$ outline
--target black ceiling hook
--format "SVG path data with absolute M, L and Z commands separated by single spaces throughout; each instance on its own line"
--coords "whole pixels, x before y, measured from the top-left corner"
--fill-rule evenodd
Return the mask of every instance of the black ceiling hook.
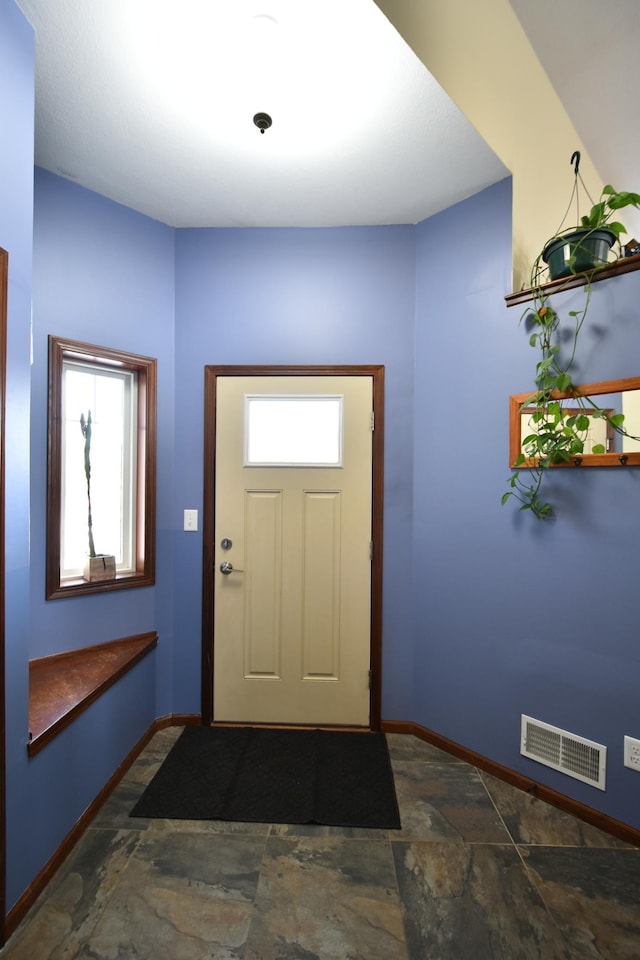
M 574 165 L 574 174 L 577 178 L 579 171 L 580 160 L 581 156 L 580 151 L 575 150 L 571 157 L 570 163 Z

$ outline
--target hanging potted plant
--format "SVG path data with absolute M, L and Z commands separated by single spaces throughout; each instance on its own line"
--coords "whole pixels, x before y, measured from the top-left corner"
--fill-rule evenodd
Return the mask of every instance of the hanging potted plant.
M 90 582 L 115 579 L 116 574 L 116 565 L 115 556 L 110 554 L 97 554 L 95 549 L 93 533 L 93 524 L 91 494 L 91 451 L 92 419 L 91 410 L 89 410 L 86 420 L 83 411 L 80 417 L 80 425 L 84 440 L 84 468 L 87 488 L 88 546 L 89 550 L 84 567 L 84 579 Z
M 624 225 L 613 218 L 619 210 L 629 206 L 640 207 L 640 194 L 626 191 L 618 192 L 608 183 L 603 187 L 599 201 L 593 204 L 589 213 L 580 217 L 578 208 L 579 225 L 557 234 L 548 240 L 542 252 L 542 259 L 548 267 L 549 280 L 555 280 L 589 272 L 609 264 L 609 252 L 614 243 L 620 242 L 620 236 L 627 232 Z M 574 189 L 577 204 L 577 180 L 579 176 L 579 153 L 577 153 Z
M 531 329 L 529 343 L 538 353 L 534 379 L 536 389 L 522 404 L 520 410 L 528 414 L 532 432 L 522 438 L 522 451 L 515 462 L 515 471 L 509 479 L 509 490 L 501 497 L 504 505 L 512 496 L 520 505 L 520 510 L 530 510 L 539 520 L 553 517 L 553 506 L 542 496 L 542 487 L 549 467 L 581 461 L 591 418 L 602 419 L 615 434 L 636 439 L 625 427 L 624 415 L 599 407 L 592 397 L 585 395 L 573 381 L 571 372 L 581 332 L 591 301 L 590 272 L 604 265 L 609 249 L 627 231 L 624 225 L 611 219 L 615 212 L 627 206 L 640 207 L 640 194 L 614 191 L 609 184 L 602 191 L 601 198 L 581 220 L 581 227 L 551 238 L 533 263 L 531 274 L 531 292 L 532 306 L 527 308 L 522 317 Z M 563 357 L 559 346 L 561 319 L 551 303 L 544 285 L 549 279 L 572 277 L 585 273 L 584 298 L 582 309 L 568 311 L 568 319 L 562 322 L 562 338 L 565 344 Z M 576 151 L 570 160 L 575 163 L 574 191 L 576 198 L 580 155 Z M 606 453 L 604 444 L 594 444 L 588 452 L 594 454 Z M 571 410 L 561 403 L 566 397 L 571 399 Z M 609 237 L 601 238 L 602 231 L 608 231 Z M 552 293 L 563 290 L 562 283 Z M 606 253 L 598 244 L 604 242 Z

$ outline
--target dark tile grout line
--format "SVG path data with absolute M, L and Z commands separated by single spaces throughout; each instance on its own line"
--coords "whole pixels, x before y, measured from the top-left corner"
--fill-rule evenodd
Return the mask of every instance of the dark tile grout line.
M 496 800 L 491 793 L 480 769 L 476 768 L 483 786 L 501 822 L 515 849 L 516 853 L 528 882 L 542 904 L 547 914 L 554 925 L 561 932 L 558 922 L 550 907 L 537 884 L 534 876 L 525 859 L 521 848 L 521 844 L 517 843 L 506 822 L 503 817 Z
M 470 841 L 462 839 L 449 841 L 452 846 L 462 845 L 472 849 L 482 847 L 515 847 L 518 860 L 529 885 L 557 930 L 562 933 L 561 921 L 555 915 L 538 885 L 524 855 L 528 847 L 542 849 L 582 849 L 590 847 L 588 843 L 527 844 L 517 842 L 501 811 L 498 798 L 494 798 L 481 770 L 459 760 L 456 765 L 464 766 L 478 778 L 505 832 L 505 842 Z M 107 831 L 115 835 L 127 831 L 137 835 L 107 899 L 101 904 L 99 912 L 90 930 L 83 940 L 84 944 L 88 943 L 146 837 L 153 838 L 154 830 L 149 826 L 155 821 L 147 820 L 141 821 L 139 826 L 124 827 L 117 822 L 123 815 L 122 810 L 117 810 L 111 822 L 89 824 L 88 831 Z M 377 843 L 386 841 L 388 854 L 391 858 L 392 874 L 395 884 L 394 891 L 401 909 L 405 938 L 409 942 L 407 925 L 410 919 L 402 899 L 396 859 L 393 844 L 430 843 L 448 845 L 448 841 L 426 840 L 418 841 L 415 837 L 403 836 L 401 830 L 381 830 L 379 836 L 346 836 L 341 833 L 321 835 L 322 839 L 351 840 L 364 840 Z M 260 862 L 253 901 L 255 907 L 269 842 L 274 839 L 287 839 L 293 843 L 305 839 L 304 834 L 280 835 L 276 832 L 278 824 L 267 824 L 265 832 L 207 832 L 189 828 L 177 832 L 187 835 L 200 834 L 214 840 L 241 840 L 250 837 L 262 840 Z M 135 765 L 143 758 L 139 766 L 152 766 L 157 760 L 160 764 L 172 746 L 168 744 L 155 750 L 146 748 L 120 781 L 139 793 L 143 793 L 148 781 L 135 779 Z M 442 761 L 435 757 L 396 757 L 396 761 L 404 764 L 451 765 L 451 761 Z M 45 903 L 50 891 L 50 884 L 39 899 L 38 910 Z M 172 831 L 171 821 L 166 820 L 157 835 Z M 629 846 L 628 852 L 639 854 L 637 848 Z M 620 853 L 625 848 L 614 848 Z
M 482 775 L 482 771 L 478 768 L 474 767 L 479 777 L 481 783 L 498 817 L 504 828 L 506 833 L 517 852 L 520 859 L 525 867 L 526 866 L 518 848 L 518 844 L 512 834 L 505 820 L 504 819 L 496 801 L 490 791 Z

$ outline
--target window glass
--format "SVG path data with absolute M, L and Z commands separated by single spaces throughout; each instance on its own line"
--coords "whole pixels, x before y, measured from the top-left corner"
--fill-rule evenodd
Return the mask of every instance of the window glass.
M 97 365 L 85 365 L 71 361 L 63 361 L 62 403 L 63 418 L 62 447 L 61 556 L 61 579 L 81 576 L 88 549 L 88 504 L 85 468 L 85 439 L 81 424 L 81 415 L 86 421 L 91 414 L 90 479 L 92 533 L 96 554 L 115 554 L 117 571 L 132 571 L 135 567 L 136 545 L 135 512 L 136 469 L 136 451 L 131 439 L 137 435 L 137 376 L 135 372 L 115 370 Z
M 342 465 L 342 443 L 343 397 L 334 395 L 308 396 L 277 395 L 245 396 L 245 466 L 317 466 L 336 467 Z

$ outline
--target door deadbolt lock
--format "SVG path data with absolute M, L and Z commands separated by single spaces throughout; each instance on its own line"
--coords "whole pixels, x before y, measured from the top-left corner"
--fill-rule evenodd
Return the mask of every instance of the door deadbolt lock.
M 231 549 L 232 545 L 232 540 L 226 537 L 221 540 L 221 544 L 220 545 L 223 550 L 227 550 Z

